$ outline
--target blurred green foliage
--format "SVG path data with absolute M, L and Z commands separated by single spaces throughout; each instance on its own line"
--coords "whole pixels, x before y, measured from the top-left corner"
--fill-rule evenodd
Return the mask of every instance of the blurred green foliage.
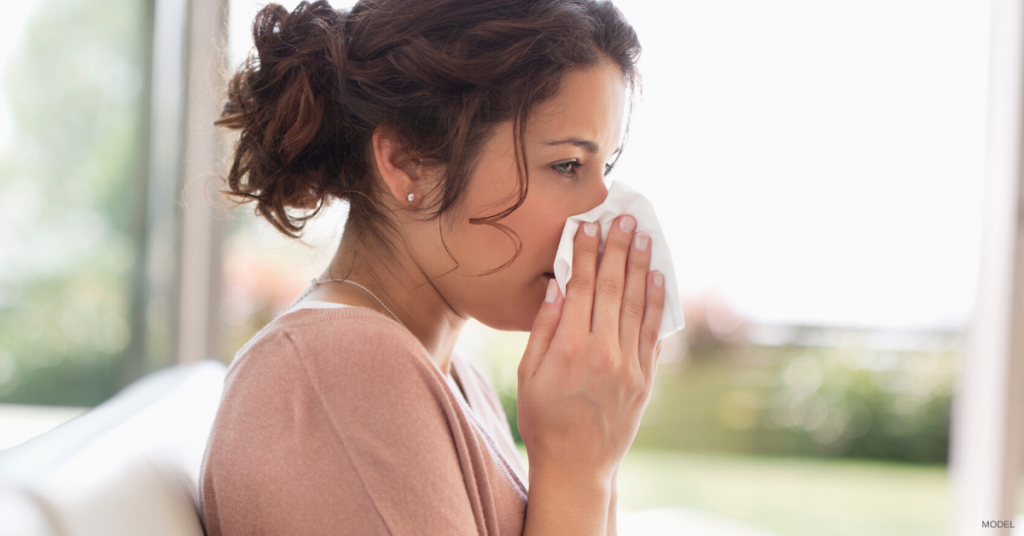
M 688 330 L 677 335 L 685 341 L 681 346 L 665 343 L 652 395 L 633 446 L 639 448 L 793 456 L 849 457 L 943 464 L 947 462 L 951 401 L 957 353 L 954 344 L 933 345 L 936 350 L 876 349 L 870 343 L 871 333 L 848 331 L 839 345 L 817 346 L 788 344 L 776 346 L 753 345 L 736 338 L 730 341 L 710 339 L 699 334 L 698 322 L 688 322 Z M 520 441 L 516 421 L 516 369 L 529 334 L 490 332 L 482 352 L 516 440 Z
M 661 369 L 635 444 L 643 447 L 779 455 L 843 456 L 941 464 L 947 462 L 951 401 L 956 353 L 952 352 L 874 350 L 852 341 L 845 347 L 763 346 L 732 344 L 692 351 L 683 363 Z
M 0 152 L 0 402 L 93 406 L 109 397 L 121 386 L 120 367 L 129 338 L 130 279 L 135 252 L 130 233 L 133 179 L 138 151 L 140 101 L 143 84 L 143 3 L 139 0 L 112 0 L 100 3 L 82 0 L 38 0 L 4 73 L 2 95 L 13 126 L 12 135 Z

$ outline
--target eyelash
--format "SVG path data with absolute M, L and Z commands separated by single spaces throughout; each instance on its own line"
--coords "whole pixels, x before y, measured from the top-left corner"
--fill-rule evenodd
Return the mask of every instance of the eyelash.
M 583 164 L 574 160 L 552 165 L 553 169 L 560 174 L 566 177 L 571 178 L 575 176 L 575 170 L 568 172 L 561 171 L 558 166 L 572 165 L 576 167 L 582 167 Z M 614 163 L 612 164 L 605 164 L 605 169 L 604 176 L 608 175 L 614 167 Z

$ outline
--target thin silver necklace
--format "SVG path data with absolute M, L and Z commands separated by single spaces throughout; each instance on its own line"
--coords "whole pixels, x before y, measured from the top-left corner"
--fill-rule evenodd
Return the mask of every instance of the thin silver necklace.
M 312 286 L 308 288 L 300 297 L 296 299 L 296 303 L 297 303 L 316 287 L 327 282 L 341 282 L 350 283 L 361 288 L 371 295 L 404 329 L 406 327 L 397 316 L 374 294 L 370 290 L 358 283 L 345 279 L 328 279 L 321 281 L 314 277 L 311 281 Z

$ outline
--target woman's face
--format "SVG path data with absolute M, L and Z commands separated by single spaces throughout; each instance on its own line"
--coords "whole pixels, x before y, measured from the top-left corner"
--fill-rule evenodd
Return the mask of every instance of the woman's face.
M 415 258 L 448 304 L 462 317 L 472 317 L 484 324 L 500 330 L 529 331 L 544 297 L 566 217 L 588 211 L 607 198 L 606 165 L 613 162 L 620 147 L 623 125 L 626 85 L 621 69 L 609 61 L 598 66 L 572 70 L 564 75 L 559 95 L 537 107 L 527 122 L 525 136 L 530 185 L 523 205 L 499 222 L 518 234 L 522 248 L 519 258 L 504 269 L 488 275 L 477 275 L 503 265 L 516 253 L 514 239 L 491 225 L 467 223 L 470 218 L 491 216 L 514 204 L 520 192 L 515 162 L 511 121 L 501 125 L 484 147 L 464 195 L 463 206 L 443 216 L 444 244 L 440 238 L 437 223 L 412 226 L 409 245 Z M 445 250 L 445 244 L 459 262 L 458 269 Z M 449 218 L 457 218 L 454 229 L 448 230 Z

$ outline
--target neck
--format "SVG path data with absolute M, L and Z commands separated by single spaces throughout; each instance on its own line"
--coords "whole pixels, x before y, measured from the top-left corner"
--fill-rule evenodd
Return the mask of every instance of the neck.
M 450 371 L 451 354 L 466 319 L 455 312 L 423 271 L 419 267 L 402 243 L 396 244 L 394 260 L 381 250 L 359 240 L 356 233 L 350 233 L 347 226 L 342 241 L 328 268 L 319 279 L 347 279 L 356 282 L 370 290 L 419 340 L 440 370 L 447 375 Z M 319 285 L 310 295 L 319 294 L 311 299 L 324 300 L 368 307 L 387 313 L 374 298 L 358 287 L 343 283 Z

